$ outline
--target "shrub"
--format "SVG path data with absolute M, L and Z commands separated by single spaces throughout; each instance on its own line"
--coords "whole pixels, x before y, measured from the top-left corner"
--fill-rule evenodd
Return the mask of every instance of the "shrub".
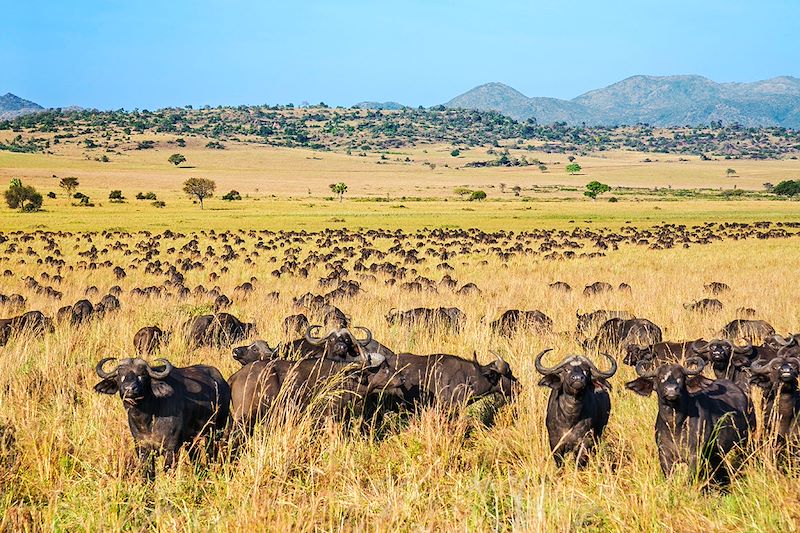
M 472 192 L 469 198 L 469 201 L 480 201 L 485 200 L 487 196 L 485 192 L 480 190 L 477 190 Z
M 120 203 L 124 202 L 125 198 L 123 195 L 121 190 L 112 190 L 109 195 L 109 200 L 112 202 L 116 203 Z
M 153 201 L 151 205 L 157 208 L 164 208 L 166 205 L 164 201 Z
M 242 198 L 239 192 L 235 190 L 231 190 L 231 191 L 223 196 L 222 197 L 223 200 L 230 201 L 242 200 Z
M 41 207 L 43 202 L 43 198 L 41 194 L 37 192 L 35 188 L 31 186 L 26 186 L 22 184 L 21 180 L 17 179 L 13 179 L 4 194 L 7 205 L 12 209 L 18 209 L 23 212 L 33 212 L 38 211 Z
M 55 199 L 56 197 L 56 193 L 52 191 L 51 191 L 47 193 L 47 197 L 51 199 Z
M 781 196 L 789 196 L 791 197 L 800 194 L 800 180 L 785 180 L 776 185 L 775 185 L 771 192 Z
M 460 156 L 460 150 L 456 149 L 452 150 L 450 155 L 453 157 L 457 157 Z

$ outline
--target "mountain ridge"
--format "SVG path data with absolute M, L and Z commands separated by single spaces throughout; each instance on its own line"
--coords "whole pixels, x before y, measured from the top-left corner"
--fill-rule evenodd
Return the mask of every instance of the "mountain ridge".
M 497 82 L 482 84 L 446 102 L 444 107 L 498 111 L 517 120 L 535 119 L 540 123 L 566 122 L 570 124 L 611 125 L 646 123 L 655 126 L 675 126 L 707 124 L 711 122 L 736 123 L 749 127 L 766 126 L 800 127 L 800 79 L 790 76 L 780 76 L 753 82 L 735 82 L 719 83 L 699 75 L 682 75 L 662 76 L 634 75 L 605 87 L 588 91 L 569 100 L 543 97 L 528 97 L 510 86 Z

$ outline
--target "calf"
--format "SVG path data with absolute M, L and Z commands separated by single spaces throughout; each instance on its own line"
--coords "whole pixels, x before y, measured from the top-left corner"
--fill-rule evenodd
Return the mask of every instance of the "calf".
M 677 463 L 687 463 L 693 477 L 701 473 L 715 483 L 724 485 L 730 483 L 730 469 L 733 464 L 728 459 L 730 453 L 745 446 L 749 436 L 749 429 L 755 426 L 754 410 L 743 390 L 728 379 L 711 380 L 701 375 L 705 362 L 700 357 L 689 357 L 683 365 L 673 364 L 662 365 L 653 370 L 647 370 L 648 362 L 639 362 L 636 367 L 638 378 L 626 384 L 626 388 L 647 397 L 655 390 L 658 398 L 658 412 L 655 425 L 655 437 L 658 448 L 660 465 L 665 475 L 670 476 Z
M 190 444 L 192 452 L 196 451 L 195 442 L 201 435 L 215 437 L 217 431 L 225 428 L 229 416 L 230 388 L 218 370 L 210 366 L 198 365 L 178 369 L 162 358 L 163 364 L 155 368 L 140 358 L 127 358 L 119 360 L 113 370 L 107 371 L 102 367 L 114 358 L 104 358 L 94 368 L 101 380 L 93 389 L 99 393 L 112 395 L 118 393 L 126 411 L 130 430 L 134 440 L 142 474 L 147 479 L 153 479 L 155 472 L 154 460 L 156 455 L 163 454 L 165 458 L 165 470 L 173 467 L 182 446 Z
M 615 360 L 610 355 L 604 354 L 611 364 L 610 370 L 601 371 L 584 356 L 576 355 L 568 357 L 556 366 L 547 369 L 542 363 L 542 357 L 552 349 L 545 349 L 535 359 L 535 368 L 543 377 L 537 385 L 552 388 L 547 406 L 546 427 L 548 432 L 550 447 L 557 465 L 562 465 L 566 453 L 575 452 L 578 467 L 585 466 L 594 444 L 599 441 L 609 419 L 611 407 L 609 392 L 611 387 L 607 380 L 615 374 L 617 367 Z

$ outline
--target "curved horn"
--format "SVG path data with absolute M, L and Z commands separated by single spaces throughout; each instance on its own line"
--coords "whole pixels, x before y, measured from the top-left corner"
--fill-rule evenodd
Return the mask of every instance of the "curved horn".
M 116 361 L 115 358 L 108 357 L 100 360 L 95 367 L 95 371 L 100 378 L 105 379 L 109 379 L 116 376 L 118 369 L 118 367 L 111 372 L 107 372 L 103 370 L 103 366 L 109 361 Z
M 557 372 L 567 364 L 568 364 L 569 358 L 566 359 L 557 365 L 549 368 L 544 366 L 542 363 L 542 359 L 545 354 L 553 350 L 552 347 L 544 350 L 537 355 L 535 359 L 535 367 L 538 372 L 543 375 L 549 375 L 553 374 Z
M 738 354 L 746 354 L 752 352 L 753 346 L 748 339 L 745 346 L 738 346 L 731 343 L 732 351 Z
M 703 371 L 705 364 L 705 360 L 699 357 L 691 357 L 686 359 L 683 366 L 684 374 L 688 376 L 694 376 L 699 375 Z
M 691 346 L 691 350 L 696 353 L 706 353 L 709 351 L 711 343 L 713 341 L 703 344 L 703 339 L 698 339 L 697 341 L 693 342 Z
M 305 336 L 305 341 L 314 346 L 318 346 L 324 343 L 326 339 L 324 338 L 315 337 L 312 332 L 317 330 L 323 326 L 317 325 L 310 325 L 307 329 Z
M 797 349 L 795 348 L 797 347 L 790 345 L 786 345 L 788 346 L 783 346 L 779 349 L 778 350 L 776 356 L 779 357 L 785 357 L 788 351 Z
M 352 329 L 364 331 L 366 334 L 366 339 L 362 340 L 356 338 L 356 340 L 361 346 L 366 346 L 372 342 L 373 338 L 372 332 L 366 327 L 357 326 Z
M 792 336 L 785 338 L 778 334 L 774 334 L 767 339 L 769 339 L 782 346 L 790 346 L 795 343 L 795 338 Z
M 648 360 L 642 360 L 636 363 L 635 368 L 638 376 L 644 378 L 652 378 L 656 376 L 657 369 L 655 368 L 648 371 L 644 368 L 652 362 Z
M 750 367 L 750 372 L 757 374 L 767 374 L 770 372 L 771 360 L 757 360 L 752 363 Z
M 600 378 L 609 379 L 616 373 L 617 369 L 617 364 L 615 359 L 609 354 L 605 352 L 601 354 L 606 357 L 610 361 L 611 365 L 610 369 L 606 371 L 600 371 L 596 366 L 596 365 L 586 358 L 586 362 L 587 361 L 591 369 L 593 375 Z
M 511 371 L 510 366 L 497 352 L 490 350 L 490 353 L 496 357 L 496 367 L 498 371 L 502 374 L 507 374 Z M 477 359 L 475 359 L 475 360 L 477 364 Z
M 164 363 L 165 369 L 160 372 L 155 371 L 152 367 L 152 365 L 148 364 L 147 371 L 151 378 L 156 379 L 162 379 L 166 378 L 173 369 L 173 365 L 166 359 L 161 358 L 156 360 L 156 363 L 160 361 Z

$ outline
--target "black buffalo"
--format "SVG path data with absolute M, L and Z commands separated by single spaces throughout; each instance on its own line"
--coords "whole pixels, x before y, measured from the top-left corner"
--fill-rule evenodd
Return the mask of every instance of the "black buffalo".
M 592 340 L 584 342 L 584 347 L 588 349 L 601 348 L 606 348 L 610 350 L 619 350 L 624 349 L 630 344 L 653 344 L 662 342 L 662 331 L 657 325 L 646 319 L 637 318 L 633 319 L 612 318 L 603 323 Z
M 655 435 L 661 469 L 668 477 L 678 463 L 688 463 L 692 477 L 699 474 L 706 476 L 713 482 L 724 485 L 730 482 L 731 466 L 736 466 L 727 455 L 746 446 L 750 430 L 755 424 L 754 414 L 748 398 L 742 389 L 729 380 L 711 380 L 701 375 L 705 362 L 700 357 L 689 357 L 683 365 L 675 364 L 662 365 L 653 370 L 648 370 L 649 362 L 640 362 L 636 368 L 639 378 L 626 384 L 626 388 L 644 396 L 649 396 L 655 389 L 658 401 L 658 412 L 655 425 Z
M 397 324 L 409 326 L 415 326 L 424 325 L 434 330 L 440 328 L 453 331 L 458 332 L 462 329 L 466 320 L 466 316 L 460 309 L 453 307 L 440 307 L 438 308 L 417 308 L 404 311 L 400 311 L 392 309 L 385 317 L 388 324 L 392 325 Z
M 492 330 L 496 333 L 503 336 L 511 337 L 515 335 L 521 330 L 526 330 L 551 331 L 554 322 L 546 315 L 540 311 L 536 310 L 522 311 L 514 309 L 506 311 L 496 320 L 490 324 Z
M 156 326 L 145 326 L 138 330 L 134 336 L 133 343 L 135 351 L 139 355 L 151 355 L 159 350 L 163 346 L 169 342 L 170 334 L 166 333 Z
M 612 365 L 608 371 L 601 371 L 586 357 L 579 355 L 570 356 L 554 367 L 545 367 L 542 363 L 542 357 L 552 349 L 545 349 L 535 359 L 535 368 L 543 376 L 537 385 L 551 388 L 547 409 L 546 423 L 551 451 L 557 464 L 561 465 L 566 454 L 574 451 L 578 466 L 585 466 L 592 449 L 600 439 L 609 419 L 611 408 L 609 392 L 611 387 L 607 380 L 615 374 L 617 367 L 615 360 L 611 356 L 605 355 Z
M 751 383 L 761 388 L 763 392 L 762 402 L 766 432 L 775 438 L 779 449 L 791 444 L 795 449 L 800 442 L 800 426 L 798 416 L 800 412 L 800 392 L 798 388 L 798 377 L 800 373 L 800 353 L 797 348 L 783 348 L 775 357 L 768 361 L 760 360 L 752 363 L 750 369 L 751 377 Z
M 30 311 L 21 315 L 7 319 L 0 319 L 0 346 L 5 346 L 12 336 L 27 333 L 34 335 L 40 335 L 46 332 L 53 332 L 52 320 L 39 311 Z
M 229 378 L 232 397 L 232 419 L 240 430 L 248 431 L 259 421 L 265 418 L 279 400 L 286 404 L 282 407 L 305 410 L 314 405 L 324 406 L 324 414 L 340 418 L 345 416 L 348 408 L 354 408 L 363 405 L 363 399 L 376 391 L 397 388 L 403 383 L 394 368 L 387 364 L 385 357 L 379 354 L 366 354 L 358 360 L 345 362 L 321 358 L 317 359 L 255 361 L 244 366 Z M 314 403 L 314 398 L 322 394 L 327 395 L 324 402 Z M 279 415 L 288 412 L 285 408 L 278 410 Z
M 210 315 L 204 315 L 196 317 L 188 323 L 187 339 L 190 346 L 211 346 L 218 347 L 229 346 L 233 343 L 248 337 L 255 329 L 255 324 L 241 322 L 237 317 L 227 313 L 221 313 Z
M 510 365 L 499 356 L 492 362 L 484 365 L 480 364 L 475 354 L 471 360 L 448 354 L 418 355 L 407 353 L 386 357 L 402 377 L 403 383 L 399 396 L 403 405 L 409 408 L 422 405 L 430 405 L 439 406 L 446 410 L 453 410 L 490 395 L 499 394 L 508 399 L 515 398 L 519 388 L 518 382 L 511 369 Z
M 576 334 L 587 336 L 591 334 L 595 328 L 613 318 L 630 319 L 636 318 L 630 312 L 622 310 L 609 310 L 601 309 L 589 313 L 581 314 L 580 311 L 576 311 L 577 324 L 576 329 Z
M 623 361 L 626 365 L 635 366 L 640 361 L 647 361 L 659 365 L 665 363 L 670 363 L 677 362 L 689 355 L 696 355 L 693 350 L 693 346 L 696 341 L 682 341 L 678 342 L 660 342 L 648 345 L 628 344 Z
M 163 454 L 165 458 L 165 470 L 173 467 L 182 446 L 189 445 L 192 451 L 196 450 L 196 440 L 202 436 L 216 437 L 217 430 L 225 429 L 229 414 L 230 388 L 218 370 L 210 366 L 198 365 L 182 368 L 175 368 L 166 359 L 161 366 L 153 367 L 141 358 L 128 358 L 120 360 L 112 371 L 105 371 L 103 366 L 113 358 L 104 358 L 96 365 L 96 372 L 102 380 L 94 386 L 96 392 L 113 395 L 118 393 L 127 412 L 128 424 L 134 440 L 142 474 L 148 479 L 155 477 L 154 460 L 156 455 Z
M 757 350 L 750 344 L 739 346 L 726 339 L 715 339 L 707 343 L 700 341 L 693 343 L 692 348 L 694 354 L 701 357 L 706 361 L 711 363 L 716 378 L 729 380 L 735 383 L 747 393 L 749 389 L 749 368 L 752 362 L 758 355 Z
M 722 328 L 719 334 L 722 338 L 732 340 L 745 339 L 751 342 L 759 342 L 768 337 L 775 334 L 775 330 L 773 326 L 762 320 L 737 319 L 732 321 Z
M 690 304 L 684 304 L 684 308 L 690 311 L 708 313 L 721 311 L 723 307 L 721 300 L 705 298 Z

